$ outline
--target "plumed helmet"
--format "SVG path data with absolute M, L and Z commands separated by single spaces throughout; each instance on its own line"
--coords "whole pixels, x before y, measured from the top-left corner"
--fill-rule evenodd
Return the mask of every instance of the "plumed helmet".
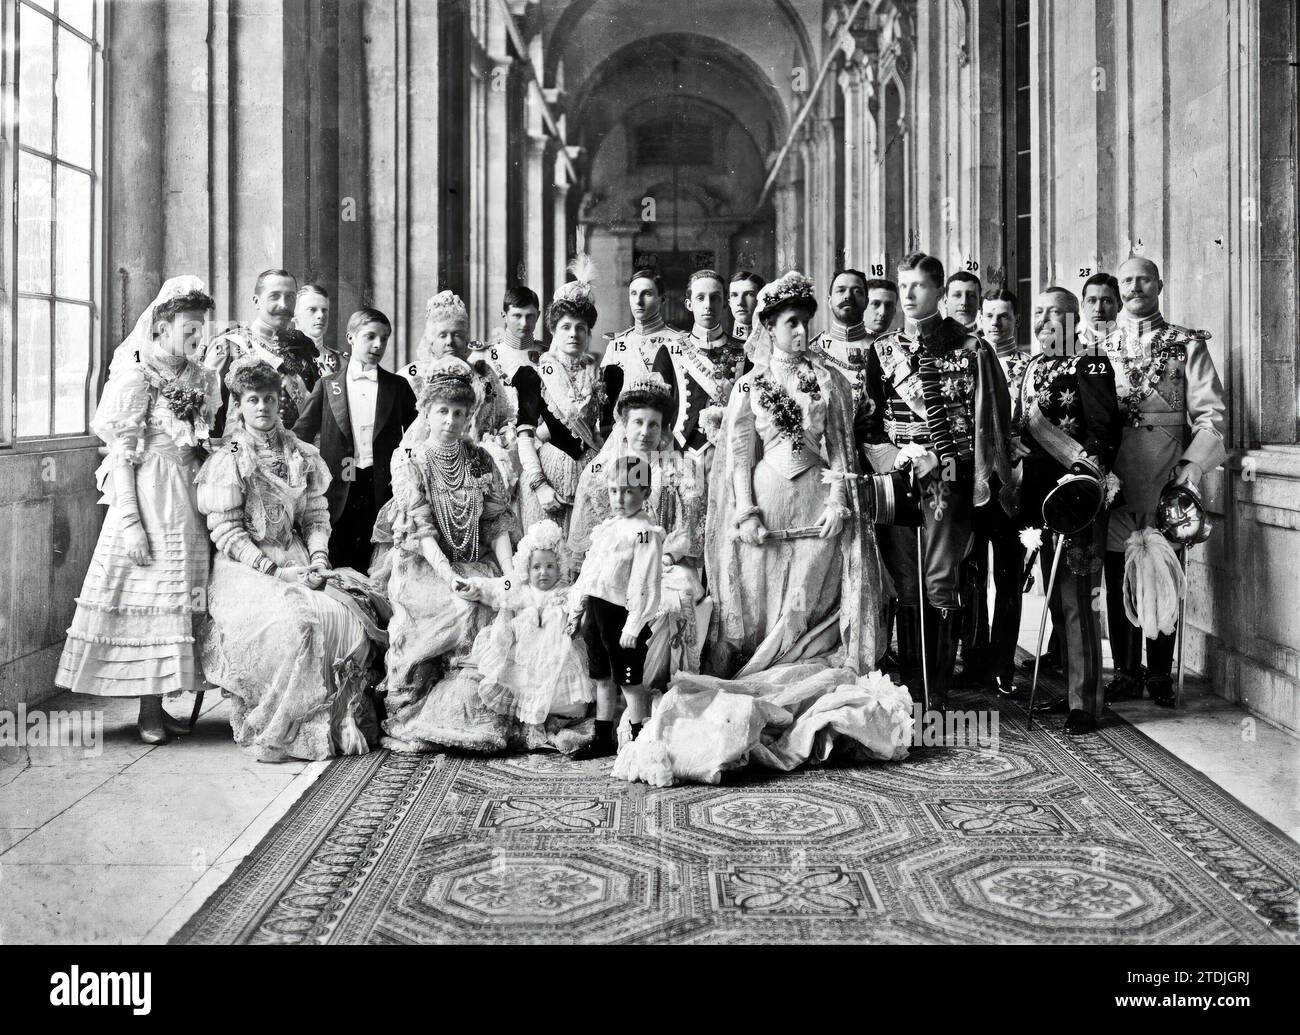
M 1162 491 L 1157 505 L 1156 524 L 1161 533 L 1172 543 L 1177 546 L 1197 545 L 1208 540 L 1213 526 L 1207 517 L 1201 496 L 1193 486 L 1186 484 L 1176 484 L 1172 479 Z
M 1081 473 L 1070 473 L 1063 477 L 1045 496 L 1042 507 L 1044 524 L 1054 533 L 1065 536 L 1075 535 L 1090 525 L 1102 507 L 1105 494 L 1101 483 L 1096 477 Z

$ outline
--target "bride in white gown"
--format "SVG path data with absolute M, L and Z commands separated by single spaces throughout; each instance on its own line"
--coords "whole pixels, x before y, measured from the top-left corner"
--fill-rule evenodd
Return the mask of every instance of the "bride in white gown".
M 724 770 L 753 762 L 785 770 L 827 760 L 840 740 L 854 757 L 896 761 L 906 756 L 912 725 L 910 695 L 874 669 L 883 650 L 881 574 L 872 525 L 855 479 L 851 388 L 838 372 L 807 360 L 808 324 L 817 307 L 811 281 L 792 271 L 760 292 L 753 369 L 736 384 L 719 439 L 711 477 L 705 556 L 709 591 L 715 602 L 710 660 L 715 677 L 680 673 L 637 739 L 625 745 L 614 767 L 614 776 L 665 785 L 680 779 L 716 783 Z

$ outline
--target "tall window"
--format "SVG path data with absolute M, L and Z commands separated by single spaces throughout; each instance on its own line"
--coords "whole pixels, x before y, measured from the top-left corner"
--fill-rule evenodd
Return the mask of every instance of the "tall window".
M 86 432 L 91 402 L 102 273 L 101 194 L 103 63 L 103 8 L 101 0 L 4 0 L 5 84 L 13 102 L 5 108 L 3 169 L 11 189 L 16 236 L 6 224 L 3 264 L 6 295 L 13 301 L 5 307 L 8 411 L 0 427 L 0 441 Z

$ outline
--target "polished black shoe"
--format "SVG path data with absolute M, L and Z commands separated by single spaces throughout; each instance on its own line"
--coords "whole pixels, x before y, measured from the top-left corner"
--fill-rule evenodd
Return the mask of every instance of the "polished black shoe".
M 1114 702 L 1141 698 L 1143 693 L 1143 681 L 1140 675 L 1135 675 L 1125 672 L 1117 672 L 1105 686 L 1104 695 L 1105 702 L 1109 704 Z
M 993 678 L 992 688 L 999 696 L 1006 697 L 1017 696 L 1021 689 L 1015 684 L 1012 672 L 1009 670 Z
M 1071 710 L 1064 725 L 1064 733 L 1072 736 L 1089 734 L 1096 731 L 1098 727 L 1097 719 L 1089 713 L 1079 710 Z
M 618 753 L 617 741 L 612 722 L 597 720 L 595 724 L 595 732 L 591 741 L 570 755 L 571 760 L 581 761 L 612 756 Z
M 1053 701 L 1045 700 L 1041 700 L 1033 706 L 1033 713 L 1039 714 L 1064 715 L 1070 713 L 1070 709 L 1068 699 L 1063 697 Z
M 1154 677 L 1148 676 L 1146 680 L 1146 689 L 1155 703 L 1160 706 L 1173 709 L 1176 705 L 1174 686 L 1172 678 L 1168 676 L 1158 676 Z
M 1041 657 L 1040 671 L 1059 671 L 1059 664 L 1055 656 L 1050 653 L 1044 653 Z M 1035 660 L 1032 656 L 1020 663 L 1020 668 L 1024 671 L 1032 673 L 1035 667 Z

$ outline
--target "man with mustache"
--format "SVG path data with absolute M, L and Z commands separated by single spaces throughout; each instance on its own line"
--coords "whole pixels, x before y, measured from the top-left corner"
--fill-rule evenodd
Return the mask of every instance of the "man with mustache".
M 210 341 L 204 359 L 205 365 L 216 370 L 222 385 L 222 405 L 216 420 L 215 435 L 224 435 L 229 393 L 225 385 L 225 375 L 234 361 L 248 355 L 257 355 L 280 373 L 282 389 L 281 417 L 285 427 L 292 427 L 305 407 L 318 372 L 311 358 L 295 347 L 290 332 L 296 304 L 297 284 L 293 275 L 281 268 L 272 268 L 258 274 L 252 298 L 253 319 Z
M 1197 489 L 1203 475 L 1225 462 L 1226 412 L 1222 386 L 1208 349 L 1209 332 L 1168 324 L 1159 308 L 1163 285 L 1157 265 L 1149 259 L 1133 256 L 1120 267 L 1117 278 L 1123 307 L 1107 346 L 1116 374 L 1125 428 L 1114 471 L 1122 482 L 1122 501 L 1112 517 L 1105 565 L 1110 633 L 1116 675 L 1108 688 L 1109 700 L 1141 696 L 1144 687 L 1159 706 L 1174 707 L 1175 699 L 1171 674 L 1176 632 L 1148 640 L 1145 679 L 1140 665 L 1142 644 L 1139 631 L 1128 623 L 1122 600 L 1125 545 L 1135 531 L 1153 526 L 1160 494 L 1170 478 Z
M 1004 486 L 1010 482 L 1010 464 L 1006 450 L 1009 401 L 1004 376 L 991 349 L 957 322 L 938 313 L 945 283 L 942 263 L 934 257 L 916 252 L 902 261 L 897 276 L 906 327 L 884 335 L 874 344 L 881 375 L 866 378 L 871 408 L 863 423 L 861 444 L 877 473 L 910 466 L 920 482 L 922 519 L 922 570 L 918 570 L 916 530 L 895 525 L 880 540 L 881 556 L 898 592 L 899 661 L 903 677 L 916 700 L 922 696 L 921 621 L 925 622 L 925 664 L 934 706 L 945 709 L 955 661 L 960 608 L 959 571 L 971 544 L 973 510 L 991 499 L 990 483 L 995 473 Z
M 834 275 L 828 297 L 831 316 L 829 328 L 814 338 L 808 346 L 812 357 L 839 370 L 852 386 L 855 408 L 861 412 L 867 399 L 868 364 L 875 343 L 892 324 L 898 305 L 897 287 L 886 280 L 869 281 L 864 273 L 854 269 L 845 269 Z
M 624 385 L 648 378 L 651 373 L 657 373 L 670 387 L 672 394 L 670 419 L 666 427 L 675 427 L 678 403 L 675 364 L 669 349 L 675 347 L 679 354 L 684 351 L 683 341 L 685 333 L 667 325 L 662 315 L 662 282 L 654 270 L 637 269 L 628 282 L 628 301 L 635 324 L 610 340 L 600 363 L 605 397 L 600 430 L 602 437 L 607 438 L 616 423 L 616 405 Z
M 1012 453 L 1022 468 L 1020 521 L 1026 527 L 1038 527 L 1043 520 L 1043 501 L 1064 475 L 1081 474 L 1102 480 L 1114 462 L 1122 433 L 1112 365 L 1101 347 L 1081 348 L 1077 335 L 1079 304 L 1072 292 L 1060 287 L 1049 287 L 1036 299 L 1033 331 L 1042 351 L 1028 362 L 1015 395 Z M 1105 504 L 1087 529 L 1067 538 L 1048 604 L 1062 643 L 1068 698 L 1036 704 L 1035 711 L 1068 715 L 1063 732 L 1076 736 L 1094 731 L 1103 706 L 1101 628 L 1094 604 L 1100 584 L 1109 508 Z M 1051 534 L 1044 534 L 1043 553 L 1055 550 Z

